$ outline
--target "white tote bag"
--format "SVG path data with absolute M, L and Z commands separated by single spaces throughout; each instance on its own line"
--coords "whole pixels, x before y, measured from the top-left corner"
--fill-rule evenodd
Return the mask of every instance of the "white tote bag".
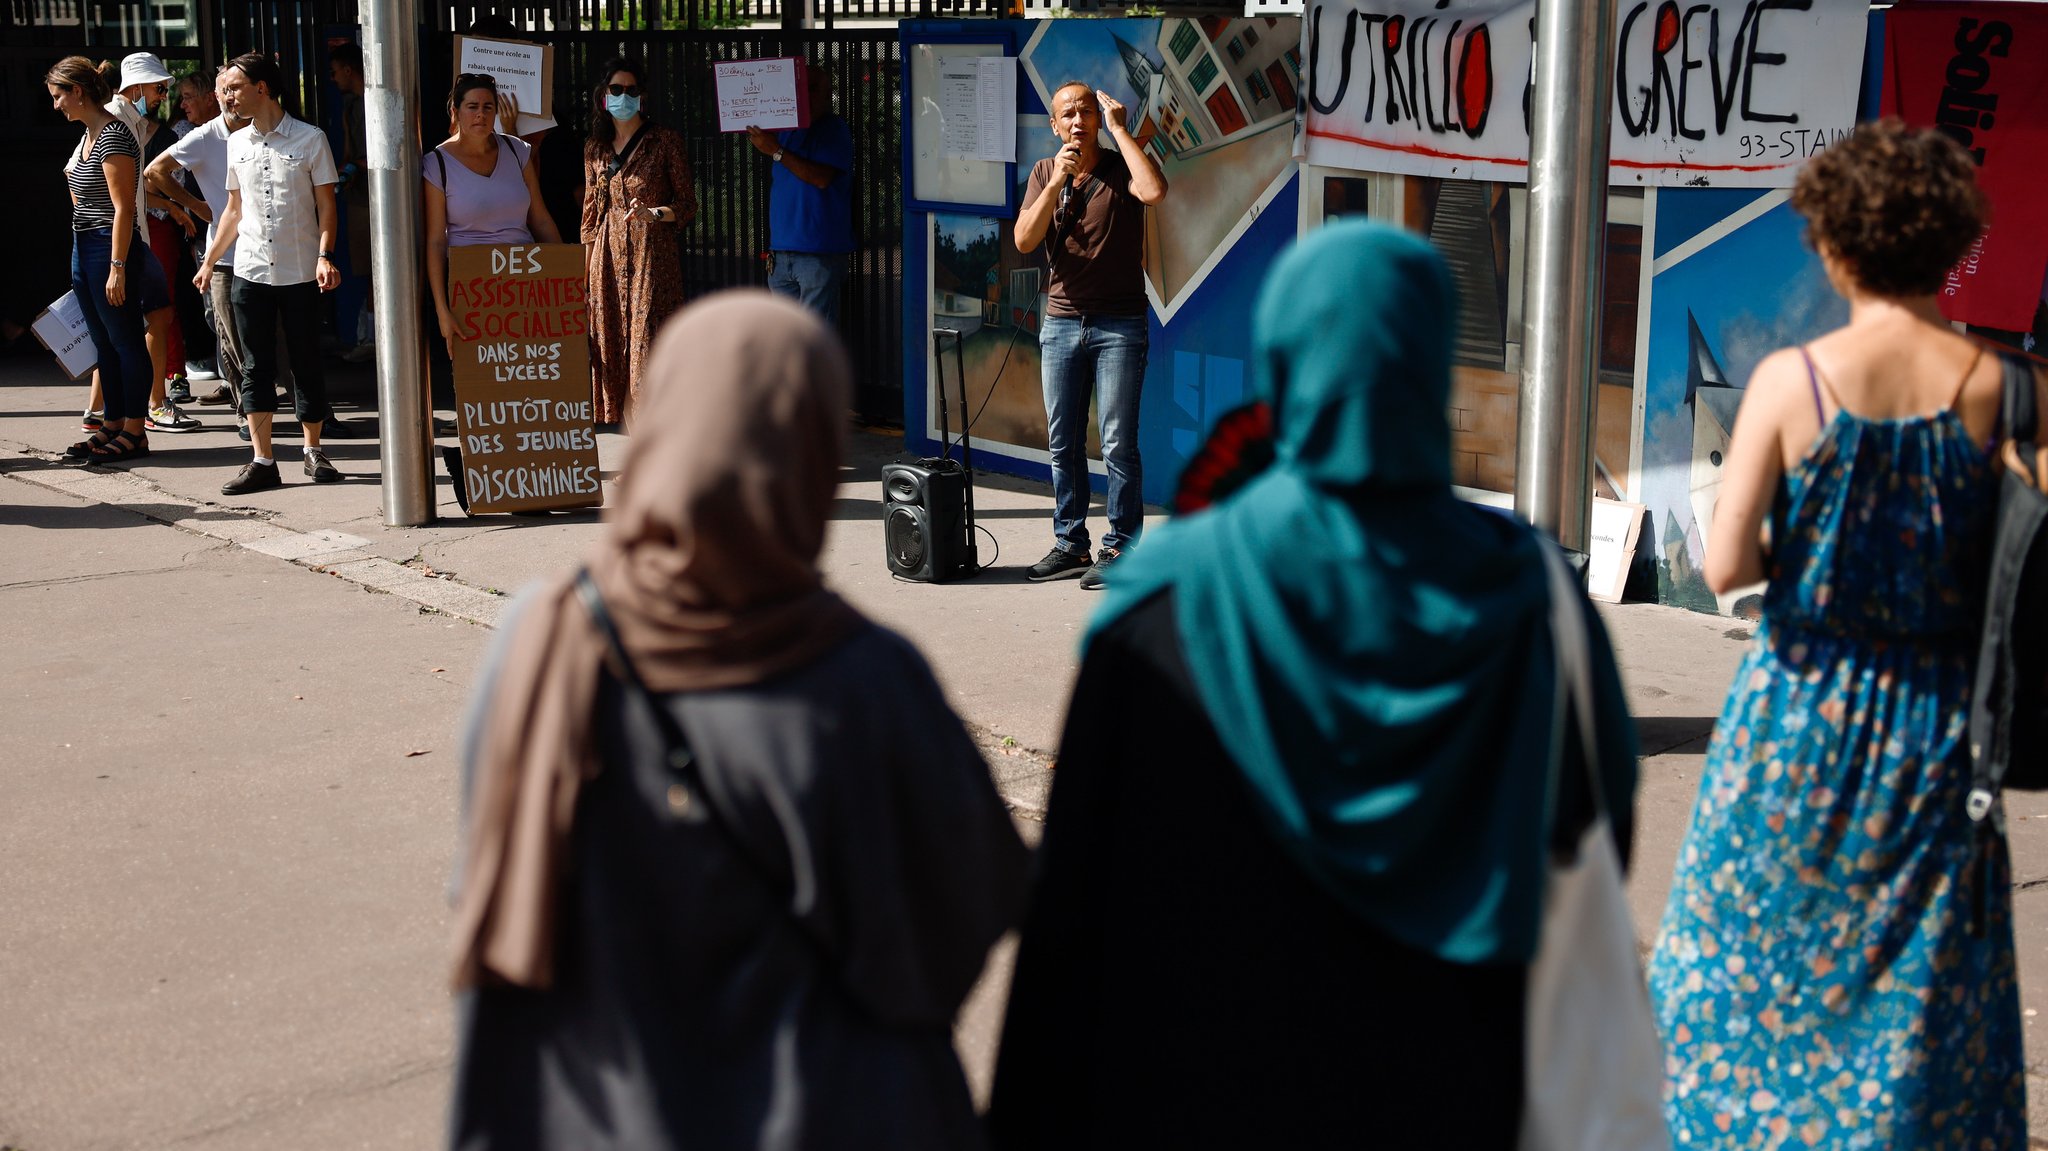
M 1538 949 L 1530 967 L 1526 1011 L 1525 1096 L 1519 1151 L 1669 1151 L 1671 1144 L 1661 1105 L 1665 1079 L 1664 1060 L 1638 958 L 1634 929 L 1598 777 L 1590 660 L 1578 586 L 1558 549 L 1546 544 L 1557 660 L 1558 697 L 1550 768 L 1554 795 L 1562 766 L 1567 708 L 1576 716 L 1595 802 L 1601 809 L 1584 833 L 1574 862 L 1552 864 L 1547 881 Z

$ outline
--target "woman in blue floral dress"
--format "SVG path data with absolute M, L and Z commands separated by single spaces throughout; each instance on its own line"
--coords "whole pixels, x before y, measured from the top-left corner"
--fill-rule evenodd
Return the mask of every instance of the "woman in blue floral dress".
M 1668 1114 L 1677 1147 L 2018 1150 L 2026 1145 L 2023 1059 L 2005 838 L 1993 820 L 1974 826 L 1965 812 L 1970 766 L 1965 734 L 1981 580 L 1996 493 L 1990 453 L 2000 397 L 1999 361 L 1946 325 L 1934 294 L 1981 231 L 1985 210 L 1968 155 L 1945 136 L 1889 121 L 1864 127 L 1803 170 L 1792 196 L 1834 286 L 1851 304 L 1848 326 L 1765 359 L 1751 379 L 1728 454 L 1707 557 L 1707 580 L 1719 593 L 1768 578 L 1762 622 L 1718 723 L 1648 976 L 1668 1052 Z

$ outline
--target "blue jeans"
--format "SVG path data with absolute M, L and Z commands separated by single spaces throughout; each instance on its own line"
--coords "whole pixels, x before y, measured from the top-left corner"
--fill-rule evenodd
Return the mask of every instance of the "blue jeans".
M 772 252 L 768 286 L 770 291 L 796 300 L 822 317 L 828 326 L 837 331 L 841 291 L 847 272 L 848 255 L 844 253 L 816 253 L 778 250 Z
M 118 421 L 147 417 L 153 370 L 145 339 L 143 288 L 153 256 L 139 237 L 131 241 L 126 256 L 128 270 L 124 303 L 117 307 L 107 302 L 106 286 L 112 255 L 112 228 L 75 232 L 70 278 L 98 359 L 106 423 L 111 427 Z
M 1148 319 L 1144 316 L 1047 317 L 1042 321 L 1039 338 L 1054 500 L 1054 531 L 1059 548 L 1086 555 L 1091 544 L 1086 522 L 1090 488 L 1086 446 L 1087 418 L 1092 394 L 1099 409 L 1101 450 L 1108 474 L 1105 548 L 1122 550 L 1136 540 L 1142 528 L 1142 469 L 1137 439 L 1141 389 L 1148 357 Z

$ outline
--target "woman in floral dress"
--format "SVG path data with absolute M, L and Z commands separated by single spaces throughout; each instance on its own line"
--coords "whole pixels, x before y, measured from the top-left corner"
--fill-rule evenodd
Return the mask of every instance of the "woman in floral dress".
M 1986 211 L 1968 154 L 1943 135 L 1889 121 L 1865 126 L 1802 171 L 1792 197 L 1834 287 L 1850 302 L 1850 323 L 1801 348 L 1780 350 L 1758 365 L 1743 402 L 1710 535 L 1706 577 L 1721 592 L 1768 578 L 1762 621 L 1719 720 L 1648 976 L 1668 1051 L 1668 1111 L 1677 1147 L 2017 1150 L 2026 1146 L 2023 1061 L 2005 838 L 1995 819 L 1974 825 L 1965 812 L 1970 772 L 1966 717 L 1996 482 L 1990 454 L 2002 386 L 1999 360 L 1946 325 L 1934 294 L 1981 231 Z
M 594 423 L 617 426 L 629 421 L 642 376 L 642 367 L 657 332 L 684 302 L 678 230 L 694 219 L 697 203 L 683 137 L 642 115 L 645 69 L 636 62 L 621 57 L 605 63 L 593 93 L 593 128 L 585 149 L 586 194 L 581 224 L 588 279 Z

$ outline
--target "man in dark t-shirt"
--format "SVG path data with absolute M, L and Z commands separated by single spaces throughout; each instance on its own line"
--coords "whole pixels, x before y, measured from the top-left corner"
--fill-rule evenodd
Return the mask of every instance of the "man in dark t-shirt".
M 1054 546 L 1028 573 L 1035 582 L 1081 575 L 1083 589 L 1100 589 L 1107 571 L 1142 527 L 1141 468 L 1137 439 L 1140 392 L 1148 354 L 1147 301 L 1144 288 L 1144 207 L 1162 202 L 1168 188 L 1159 167 L 1127 129 L 1125 107 L 1106 94 L 1071 81 L 1053 91 L 1050 123 L 1064 145 L 1056 156 L 1038 162 L 1032 170 L 1013 235 L 1019 251 L 1042 250 L 1049 264 L 1048 301 L 1039 336 L 1054 497 Z M 1084 444 L 1091 390 L 1099 389 L 1100 439 L 1108 476 L 1108 526 L 1100 553 L 1091 561 L 1086 516 L 1090 483 Z M 1097 139 L 1105 123 L 1117 149 L 1105 153 Z

